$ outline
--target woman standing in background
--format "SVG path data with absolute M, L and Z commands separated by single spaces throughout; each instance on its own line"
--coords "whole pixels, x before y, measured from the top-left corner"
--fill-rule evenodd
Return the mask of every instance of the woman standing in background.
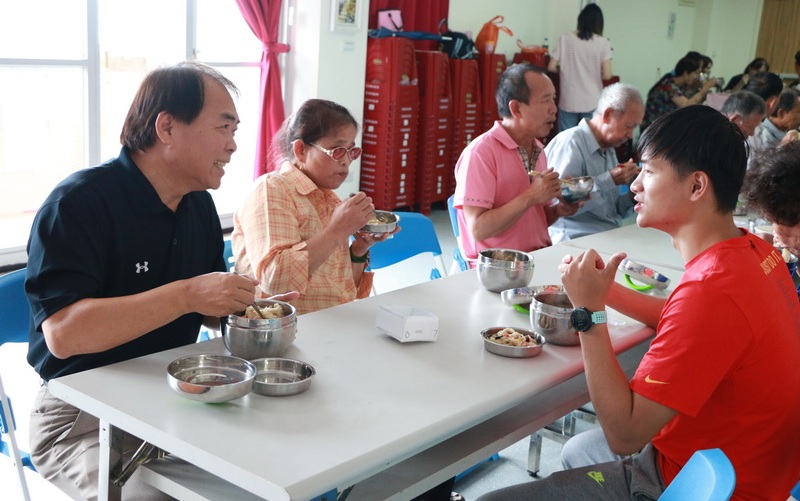
M 612 50 L 609 40 L 602 36 L 604 23 L 602 10 L 594 3 L 588 5 L 579 13 L 577 31 L 565 33 L 560 37 L 552 52 L 548 70 L 555 73 L 560 73 L 560 81 L 558 115 L 558 128 L 559 132 L 577 125 L 582 118 L 590 119 L 603 87 L 603 81 L 612 78 L 611 68 Z

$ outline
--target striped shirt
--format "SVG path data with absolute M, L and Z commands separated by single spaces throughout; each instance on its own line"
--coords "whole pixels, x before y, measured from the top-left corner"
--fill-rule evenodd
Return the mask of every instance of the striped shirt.
M 306 249 L 306 241 L 323 230 L 330 222 L 333 211 L 341 201 L 333 190 L 320 189 L 302 172 L 287 162 L 282 165 L 280 171 L 266 174 L 257 179 L 254 188 L 234 215 L 234 228 L 232 236 L 236 272 L 254 276 L 260 280 L 264 297 L 294 290 L 300 292 L 300 299 L 292 301 L 299 315 L 353 301 L 357 293 L 349 251 L 349 242 L 345 238 L 334 252 L 313 274 L 309 274 L 308 253 Z

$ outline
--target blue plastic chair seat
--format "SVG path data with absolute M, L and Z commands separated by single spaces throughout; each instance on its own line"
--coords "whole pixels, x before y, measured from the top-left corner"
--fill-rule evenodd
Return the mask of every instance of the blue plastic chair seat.
M 659 498 L 659 501 L 684 501 L 688 499 L 695 501 L 726 501 L 730 499 L 735 488 L 736 478 L 734 469 L 729 459 L 720 449 L 697 450 L 690 458 Z
M 446 273 L 443 260 L 441 247 L 432 221 L 423 214 L 411 212 L 394 212 L 400 217 L 399 224 L 401 230 L 389 239 L 375 244 L 370 250 L 370 270 L 375 270 L 393 265 L 418 255 L 426 253 L 431 253 L 441 270 L 437 267 L 432 267 L 429 279 L 442 278 L 442 272 Z

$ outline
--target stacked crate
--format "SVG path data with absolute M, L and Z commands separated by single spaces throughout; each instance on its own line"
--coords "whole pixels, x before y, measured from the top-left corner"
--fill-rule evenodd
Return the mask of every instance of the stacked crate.
M 489 130 L 499 118 L 495 95 L 498 81 L 500 76 L 507 67 L 506 57 L 502 54 L 481 54 L 478 60 L 481 80 L 482 126 L 483 131 Z
M 377 209 L 390 210 L 400 207 L 411 207 L 414 203 L 415 175 L 417 148 L 419 97 L 415 49 L 412 40 L 400 37 L 372 38 L 368 40 L 362 143 L 363 151 L 361 165 L 360 188 L 371 197 Z
M 454 167 L 464 148 L 478 135 L 482 132 L 480 77 L 478 62 L 474 59 L 450 59 L 453 106 L 453 127 L 452 160 L 451 165 Z M 450 191 L 455 191 L 455 176 L 450 175 Z
M 449 59 L 445 53 L 438 51 L 416 51 L 420 99 L 420 113 L 415 198 L 420 212 L 429 216 L 433 202 L 445 201 L 451 193 L 451 179 L 453 174 L 452 155 L 452 134 L 450 127 L 452 116 L 452 104 Z

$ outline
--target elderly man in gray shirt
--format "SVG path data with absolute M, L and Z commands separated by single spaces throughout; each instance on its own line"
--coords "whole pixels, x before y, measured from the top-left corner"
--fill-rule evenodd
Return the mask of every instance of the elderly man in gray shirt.
M 591 197 L 575 215 L 561 218 L 548 228 L 554 243 L 619 227 L 634 205 L 627 191 L 619 187 L 626 186 L 637 176 L 638 168 L 632 159 L 623 164 L 618 161 L 615 149 L 631 138 L 636 127 L 641 124 L 644 113 L 644 105 L 641 95 L 633 86 L 621 82 L 604 88 L 591 120 L 583 119 L 577 126 L 559 133 L 544 149 L 550 166 L 557 170 L 561 178 L 588 176 L 594 177 L 594 186 Z

